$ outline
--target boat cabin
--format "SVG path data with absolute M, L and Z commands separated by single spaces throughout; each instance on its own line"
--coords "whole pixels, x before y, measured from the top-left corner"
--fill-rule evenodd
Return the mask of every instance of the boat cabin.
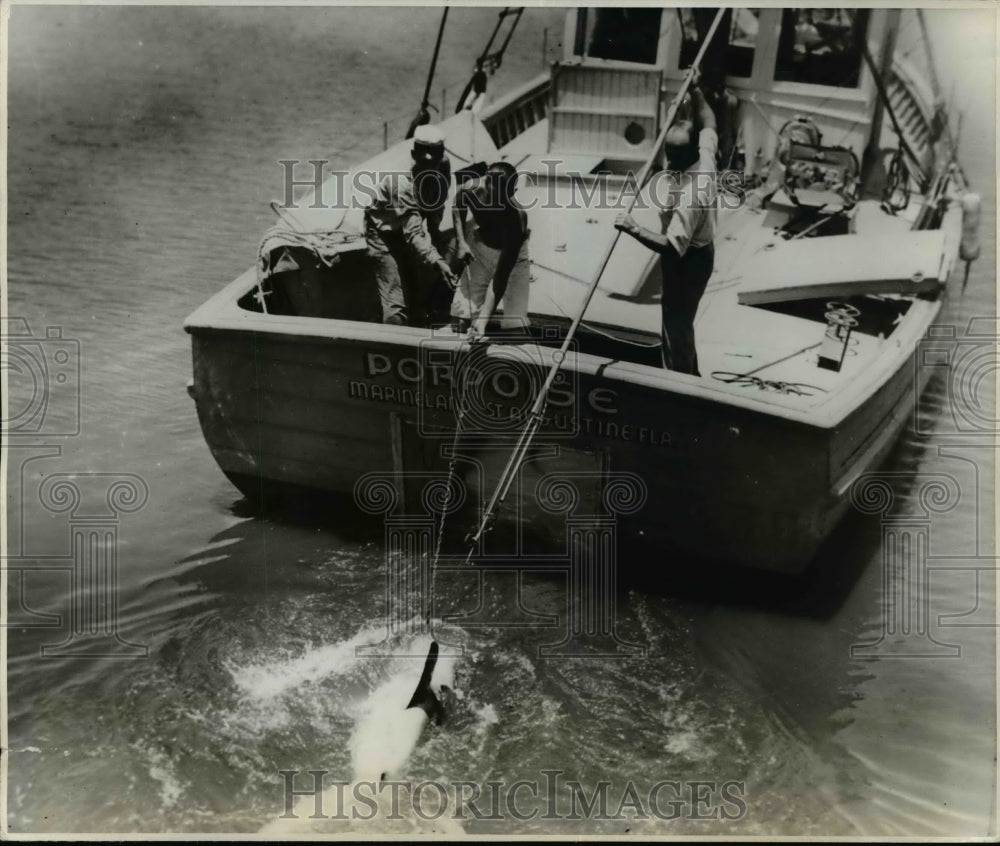
M 879 118 L 876 84 L 863 59 L 862 46 L 866 39 L 882 66 L 891 55 L 899 10 L 851 8 L 831 9 L 742 8 L 727 10 L 701 67 L 703 85 L 723 84 L 738 99 L 737 126 L 730 127 L 742 150 L 728 158 L 750 176 L 762 172 L 774 156 L 780 126 L 803 114 L 817 125 L 826 144 L 850 148 L 860 159 L 877 127 L 872 122 Z M 611 153 L 631 163 L 644 161 L 650 153 L 668 107 L 713 20 L 716 9 L 612 8 L 581 8 L 568 13 L 564 37 L 564 57 L 552 67 L 549 92 L 547 152 Z

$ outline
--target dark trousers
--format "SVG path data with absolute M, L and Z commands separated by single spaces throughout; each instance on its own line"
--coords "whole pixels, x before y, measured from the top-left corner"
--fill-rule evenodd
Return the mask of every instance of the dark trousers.
M 401 236 L 390 232 L 381 233 L 371 229 L 366 234 L 368 253 L 379 295 L 384 323 L 395 325 L 407 325 L 409 318 L 403 284 L 403 276 L 412 274 L 407 247 Z
M 371 261 L 381 303 L 384 323 L 398 325 L 427 326 L 434 322 L 447 323 L 450 319 L 449 314 L 452 292 L 443 281 L 437 267 L 423 267 L 399 233 L 368 231 L 366 235 L 368 246 L 368 256 Z M 456 246 L 451 230 L 437 235 L 433 242 L 443 258 L 453 266 Z
M 663 279 L 662 306 L 662 353 L 663 365 L 666 369 L 699 376 L 694 330 L 694 321 L 699 303 L 713 270 L 714 262 L 714 247 L 711 243 L 703 247 L 689 247 L 683 256 L 679 256 L 672 248 L 661 254 L 661 264 Z

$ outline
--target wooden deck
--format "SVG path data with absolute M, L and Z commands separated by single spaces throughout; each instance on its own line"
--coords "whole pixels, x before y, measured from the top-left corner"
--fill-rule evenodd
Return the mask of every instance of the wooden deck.
M 901 365 L 902 348 L 896 343 L 925 325 L 937 308 L 933 302 L 915 301 L 889 340 L 855 332 L 840 373 L 817 367 L 818 348 L 826 331 L 825 323 L 741 304 L 740 293 L 760 286 L 769 275 L 753 271 L 771 266 L 759 258 L 786 249 L 797 254 L 822 245 L 824 238 L 788 242 L 773 232 L 766 213 L 741 210 L 720 213 L 715 270 L 696 317 L 696 340 L 703 379 L 670 374 L 672 381 L 683 380 L 699 393 L 753 398 L 776 411 L 811 420 L 815 425 L 834 426 L 850 412 L 859 399 L 858 384 L 873 390 Z M 529 247 L 532 265 L 531 312 L 572 319 L 583 299 L 595 268 L 614 234 L 613 221 L 618 209 L 578 208 L 583 190 L 593 190 L 594 177 L 548 179 L 541 173 L 535 180 L 525 179 L 517 197 L 527 206 L 532 233 Z M 659 270 L 656 255 L 633 239 L 621 237 L 584 320 L 599 327 L 625 327 L 647 333 L 650 345 L 658 342 L 661 314 L 658 300 Z M 767 382 L 801 385 L 803 390 L 785 393 L 742 382 L 727 385 L 710 374 L 750 373 Z M 934 242 L 938 251 L 929 278 L 947 277 L 955 256 L 941 264 L 942 233 L 928 233 L 920 241 Z M 658 231 L 660 222 L 650 206 L 633 213 L 640 223 Z M 877 222 L 883 232 L 889 226 L 906 235 L 912 220 L 897 217 Z M 859 205 L 855 219 L 867 225 L 875 224 L 871 202 Z M 865 269 L 840 265 L 835 276 L 865 276 Z M 802 265 L 799 280 L 806 281 L 811 273 L 829 273 L 826 269 Z M 620 290 L 643 291 L 643 296 L 620 296 Z M 608 185 L 609 197 L 616 198 L 619 185 Z M 785 275 L 793 277 L 795 268 L 788 268 Z M 877 283 L 867 290 L 879 291 Z

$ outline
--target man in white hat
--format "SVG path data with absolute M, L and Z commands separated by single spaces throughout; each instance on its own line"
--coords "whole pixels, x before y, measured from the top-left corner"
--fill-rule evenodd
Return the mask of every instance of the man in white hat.
M 427 325 L 438 293 L 436 289 L 443 284 L 449 296 L 457 278 L 443 256 L 446 246 L 440 227 L 451 183 L 451 166 L 445 154 L 443 133 L 436 126 L 425 125 L 417 128 L 413 138 L 411 175 L 385 174 L 377 187 L 374 202 L 365 212 L 365 231 L 379 292 L 384 323 L 396 325 Z

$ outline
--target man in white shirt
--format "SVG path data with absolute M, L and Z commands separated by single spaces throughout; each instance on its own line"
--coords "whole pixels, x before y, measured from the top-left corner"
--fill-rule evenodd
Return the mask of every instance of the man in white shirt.
M 664 368 L 699 376 L 694 333 L 694 317 L 714 266 L 714 240 L 717 220 L 716 195 L 716 157 L 718 145 L 715 116 L 699 88 L 692 87 L 691 96 L 699 132 L 691 121 L 679 121 L 668 131 L 664 146 L 671 183 L 668 202 L 660 209 L 661 233 L 656 233 L 640 225 L 628 214 L 618 214 L 614 226 L 660 254 L 663 282 L 662 299 L 662 355 Z M 653 190 L 654 200 L 662 193 Z
M 530 267 L 527 243 L 529 233 L 526 212 L 517 206 L 514 199 L 517 182 L 517 171 L 509 162 L 497 161 L 489 166 L 484 177 L 458 189 L 453 214 L 457 245 L 457 259 L 461 262 L 471 261 L 467 272 L 462 274 L 451 307 L 451 315 L 462 325 L 468 324 L 470 337 L 479 339 L 485 336 L 487 325 L 497 305 L 503 303 L 503 316 L 498 322 L 501 327 L 523 329 L 527 326 Z

